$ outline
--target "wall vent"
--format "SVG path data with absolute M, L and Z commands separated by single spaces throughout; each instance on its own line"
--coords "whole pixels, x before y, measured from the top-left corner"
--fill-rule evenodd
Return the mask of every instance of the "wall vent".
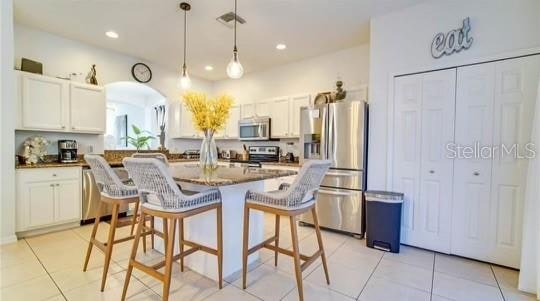
M 246 23 L 245 19 L 238 15 L 237 14 L 236 16 L 234 12 L 229 12 L 215 19 L 219 22 L 229 28 L 233 28 L 234 27 L 234 23 L 235 15 L 236 17 L 238 26 L 239 25 L 244 24 Z

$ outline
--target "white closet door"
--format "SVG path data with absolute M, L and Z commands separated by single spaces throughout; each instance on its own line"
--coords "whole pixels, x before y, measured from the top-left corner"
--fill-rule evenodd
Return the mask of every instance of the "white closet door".
M 415 217 L 417 241 L 425 248 L 446 253 L 450 252 L 451 212 L 453 172 L 453 159 L 448 158 L 447 145 L 454 142 L 455 92 L 456 69 L 442 70 L 423 74 L 422 95 L 422 120 L 421 143 L 420 190 L 420 195 Z
M 467 151 L 461 151 L 455 161 L 454 197 L 452 215 L 452 253 L 473 258 L 483 258 L 489 249 L 490 236 L 492 224 L 491 219 L 493 209 L 491 203 L 491 158 L 476 157 Z M 457 74 L 456 123 L 455 142 L 458 147 L 492 146 L 493 126 L 494 64 L 482 64 L 459 68 Z
M 404 193 L 404 200 L 402 210 L 401 233 L 401 242 L 407 244 L 416 245 L 414 234 L 415 229 L 414 214 L 419 197 L 420 173 L 421 127 L 422 83 L 422 75 L 412 75 L 395 78 L 395 110 L 394 117 L 395 121 L 394 142 L 393 190 Z
M 518 268 L 520 263 L 523 207 L 528 160 L 518 157 L 527 155 L 525 149 L 526 145 L 530 140 L 538 80 L 540 76 L 540 55 L 503 61 L 495 63 L 494 127 L 493 145 L 504 147 L 503 153 L 497 151 L 493 160 L 491 189 L 492 195 L 492 213 L 491 220 L 494 249 L 489 252 L 493 262 L 503 265 Z

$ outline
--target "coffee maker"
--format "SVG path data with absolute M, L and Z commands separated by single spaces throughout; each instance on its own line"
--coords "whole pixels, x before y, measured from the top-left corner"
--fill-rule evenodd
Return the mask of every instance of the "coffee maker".
M 78 146 L 76 141 L 74 140 L 59 140 L 58 143 L 58 158 L 59 162 L 64 163 L 71 163 L 78 162 L 77 151 Z

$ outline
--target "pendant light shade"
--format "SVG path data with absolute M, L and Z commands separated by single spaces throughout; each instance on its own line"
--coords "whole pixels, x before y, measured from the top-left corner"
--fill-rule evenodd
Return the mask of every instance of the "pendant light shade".
M 236 42 L 236 34 L 237 28 L 236 30 L 237 22 L 237 0 L 235 0 L 235 8 L 234 15 L 235 13 L 234 28 L 234 41 L 233 56 L 227 67 L 227 73 L 229 77 L 233 79 L 237 79 L 241 78 L 244 72 L 243 66 L 241 64 L 238 57 L 238 52 Z
M 180 8 L 184 11 L 184 55 L 183 53 L 184 60 L 182 68 L 182 71 L 178 80 L 178 87 L 183 90 L 187 90 L 187 89 L 191 88 L 191 80 L 188 73 L 187 69 L 186 60 L 187 38 L 187 13 L 191 8 L 190 4 L 183 2 L 180 4 Z

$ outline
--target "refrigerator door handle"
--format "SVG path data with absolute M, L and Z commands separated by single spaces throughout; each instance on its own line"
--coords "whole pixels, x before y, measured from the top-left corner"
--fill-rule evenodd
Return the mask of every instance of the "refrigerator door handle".
M 327 129 L 328 131 L 327 122 L 327 110 L 322 110 L 323 114 L 322 115 L 322 120 L 321 137 L 320 148 L 321 146 L 320 155 L 321 159 L 324 160 L 328 159 L 328 155 L 327 150 L 328 150 L 327 141 L 327 133 L 328 135 Z
M 330 195 L 343 196 L 351 196 L 356 193 L 352 192 L 343 192 L 333 191 L 321 189 L 317 191 L 319 192 L 317 193 Z
M 331 166 L 335 166 L 335 141 L 336 139 L 335 134 L 336 136 L 335 129 L 335 112 L 331 105 L 329 105 L 328 112 L 328 147 L 327 145 L 328 151 L 327 149 L 328 156 L 327 154 L 327 159 L 331 160 L 332 164 Z

